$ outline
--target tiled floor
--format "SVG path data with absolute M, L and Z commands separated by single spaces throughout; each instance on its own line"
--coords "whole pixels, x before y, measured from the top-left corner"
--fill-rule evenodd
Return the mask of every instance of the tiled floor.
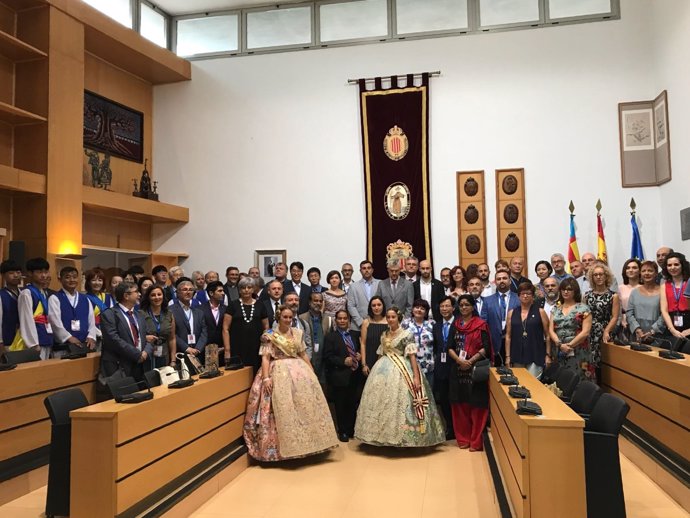
M 352 441 L 325 455 L 268 466 L 251 466 L 193 514 L 193 518 L 290 518 L 339 518 L 343 517 L 372 518 L 471 517 L 492 518 L 500 516 L 485 454 L 460 450 L 452 442 L 434 450 L 403 450 L 363 447 Z M 649 477 L 622 455 L 621 461 L 628 518 L 690 518 L 688 514 L 656 485 Z M 40 518 L 45 505 L 45 488 L 41 488 L 0 508 L 0 518 Z

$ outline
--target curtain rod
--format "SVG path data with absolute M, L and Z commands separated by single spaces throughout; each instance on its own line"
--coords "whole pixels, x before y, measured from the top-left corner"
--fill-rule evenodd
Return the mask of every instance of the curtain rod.
M 428 72 L 429 77 L 433 77 L 441 75 L 441 70 L 438 71 Z M 382 76 L 382 79 L 386 78 L 397 77 L 405 77 L 410 74 L 400 74 L 398 75 Z M 347 79 L 348 84 L 359 84 L 360 79 Z M 363 79 L 366 81 L 372 81 L 376 79 L 375 77 L 371 77 Z M 418 76 L 423 73 L 414 73 L 413 76 Z

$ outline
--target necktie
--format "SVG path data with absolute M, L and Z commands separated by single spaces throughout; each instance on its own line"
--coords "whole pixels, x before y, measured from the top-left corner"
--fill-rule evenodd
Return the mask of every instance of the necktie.
M 393 294 L 395 294 L 396 282 L 391 282 L 391 289 Z
M 503 317 L 505 317 L 506 309 L 506 294 L 502 293 L 499 300 L 502 313 Z
M 450 324 L 448 322 L 444 322 L 443 327 L 443 336 L 444 342 L 447 342 L 448 338 Z
M 139 332 L 135 322 L 132 310 L 127 311 L 127 316 L 132 334 L 133 335 L 135 347 L 139 348 L 140 344 L 139 343 Z
M 346 333 L 342 333 L 344 341 L 345 341 L 347 348 L 348 355 L 352 358 L 352 364 L 351 366 L 352 370 L 356 370 L 358 368 L 359 364 L 356 358 L 356 352 L 355 347 L 349 332 L 344 332 Z
M 279 304 L 277 300 L 275 303 L 274 312 L 274 318 L 277 317 L 278 313 Z
M 294 328 L 298 328 L 297 319 L 298 318 L 293 318 L 292 327 Z

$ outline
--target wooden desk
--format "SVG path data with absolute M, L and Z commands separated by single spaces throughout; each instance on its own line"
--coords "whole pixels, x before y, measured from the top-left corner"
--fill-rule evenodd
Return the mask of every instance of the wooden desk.
M 668 360 L 658 356 L 659 349 L 652 346 L 653 352 L 644 352 L 634 351 L 629 348 L 602 342 L 602 386 L 608 391 L 625 399 L 631 407 L 627 419 L 655 440 L 690 463 L 690 356 L 686 355 L 685 360 Z
M 508 387 L 499 383 L 500 376 L 491 368 L 489 382 L 491 426 L 490 432 L 496 457 L 515 513 L 518 518 L 541 517 L 586 518 L 586 500 L 583 433 L 584 421 L 563 402 L 523 368 L 513 368 L 514 374 L 523 386 L 531 391 L 531 400 L 539 404 L 543 412 L 543 416 L 524 416 L 516 414 L 517 400 L 508 395 Z
M 241 436 L 248 393 L 253 379 L 251 367 L 227 372 L 221 377 L 197 381 L 193 386 L 181 389 L 169 389 L 164 386 L 153 388 L 154 399 L 137 404 L 121 404 L 111 400 L 72 412 L 71 518 L 114 517 L 137 505 L 160 489 L 211 457 Z
M 95 400 L 95 385 L 100 363 L 100 353 L 92 353 L 85 358 L 74 360 L 66 360 L 54 359 L 20 364 L 13 370 L 0 372 L 0 480 L 3 480 L 3 474 L 11 471 L 14 475 L 22 473 L 22 463 L 27 466 L 27 471 L 36 467 L 36 456 L 45 457 L 47 447 L 50 442 L 50 432 L 51 424 L 43 402 L 48 395 L 67 388 L 80 388 L 91 403 Z

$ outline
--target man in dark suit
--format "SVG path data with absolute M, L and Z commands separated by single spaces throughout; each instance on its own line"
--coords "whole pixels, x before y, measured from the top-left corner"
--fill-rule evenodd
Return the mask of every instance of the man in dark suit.
M 224 286 L 224 291 L 227 297 L 228 305 L 231 301 L 239 299 L 239 291 L 237 285 L 239 278 L 240 274 L 239 269 L 235 266 L 228 266 L 226 269 L 226 278 L 227 282 Z
M 275 320 L 275 310 L 282 304 L 283 288 L 283 283 L 276 279 L 274 279 L 268 283 L 263 291 L 268 296 L 262 301 L 259 299 L 264 305 L 268 319 L 269 327 L 272 327 Z
M 325 388 L 326 384 L 326 379 L 325 366 L 323 360 L 323 355 L 325 343 L 325 337 L 331 329 L 333 319 L 329 316 L 323 315 L 323 294 L 312 292 L 310 295 L 310 304 L 309 311 L 298 315 L 305 327 L 305 331 L 311 338 L 311 347 L 307 347 L 307 354 L 310 359 L 316 375 L 321 385 Z
M 138 381 L 143 379 L 144 370 L 143 363 L 153 354 L 153 346 L 145 341 L 144 324 L 143 319 L 133 309 L 138 301 L 139 294 L 136 284 L 124 281 L 115 288 L 114 293 L 117 302 L 115 306 L 104 311 L 101 315 L 102 346 L 101 357 L 101 374 L 106 377 L 113 375 L 120 367 L 127 376 L 132 376 Z
M 422 260 L 419 264 L 419 275 L 417 279 L 413 284 L 414 296 L 414 301 L 422 299 L 429 303 L 431 311 L 429 316 L 430 320 L 439 318 L 439 310 L 438 306 L 442 297 L 444 296 L 444 288 L 441 282 L 432 277 L 432 266 L 429 260 Z
M 522 275 L 524 267 L 524 258 L 516 256 L 510 259 L 510 289 L 513 293 L 517 293 L 519 285 L 524 282 L 529 282 L 529 279 Z
M 414 290 L 412 284 L 400 275 L 400 263 L 396 260 L 392 260 L 388 262 L 387 269 L 389 274 L 389 278 L 380 281 L 375 294 L 379 296 L 384 300 L 385 308 L 389 309 L 393 306 L 397 306 L 399 310 L 403 313 L 405 317 L 410 317 L 412 307 L 414 300 Z
M 192 280 L 186 277 L 182 277 L 177 281 L 176 285 L 178 297 L 177 301 L 170 306 L 175 322 L 176 346 L 178 352 L 182 352 L 188 355 L 194 355 L 203 364 L 203 355 L 205 347 L 208 342 L 208 332 L 203 311 L 198 307 L 191 307 L 191 303 L 194 293 L 194 286 Z
M 208 295 L 208 302 L 202 303 L 200 307 L 204 316 L 206 324 L 208 337 L 207 344 L 215 344 L 219 346 L 219 355 L 223 355 L 222 323 L 227 307 L 224 303 L 226 293 L 223 284 L 219 281 L 213 281 L 206 286 L 206 291 Z
M 287 294 L 291 292 L 296 292 L 299 297 L 299 314 L 307 312 L 310 306 L 310 295 L 312 291 L 309 286 L 301 281 L 303 275 L 304 269 L 303 263 L 296 261 L 290 264 L 290 279 L 286 279 L 283 283 L 283 293 Z
M 453 310 L 454 306 L 452 298 L 444 295 L 439 301 L 439 313 L 433 328 L 435 365 L 434 372 L 434 385 L 433 390 L 435 399 L 441 408 L 446 422 L 446 439 L 454 439 L 452 415 L 449 399 L 449 381 L 450 369 L 455 367 L 455 363 L 448 354 L 448 349 L 455 349 L 455 331 Z
M 317 292 L 321 293 L 329 289 L 320 284 L 321 276 L 321 270 L 317 267 L 311 267 L 307 272 L 307 276 L 310 283 L 310 290 L 313 292 Z
M 497 366 L 503 363 L 502 356 L 504 347 L 506 320 L 508 311 L 520 306 L 518 295 L 512 292 L 510 288 L 511 282 L 509 272 L 502 270 L 498 270 L 495 275 L 496 293 L 483 299 L 484 301 L 480 317 L 488 323 L 491 339 L 492 346 L 495 353 L 495 362 Z
M 348 442 L 350 437 L 354 436 L 354 427 L 357 409 L 361 395 L 364 378 L 362 376 L 359 331 L 349 331 L 350 321 L 348 311 L 340 310 L 335 314 L 336 329 L 328 333 L 325 338 L 324 351 L 324 361 L 326 365 L 327 380 L 331 388 L 331 393 L 335 407 L 338 432 L 338 437 L 341 442 Z

